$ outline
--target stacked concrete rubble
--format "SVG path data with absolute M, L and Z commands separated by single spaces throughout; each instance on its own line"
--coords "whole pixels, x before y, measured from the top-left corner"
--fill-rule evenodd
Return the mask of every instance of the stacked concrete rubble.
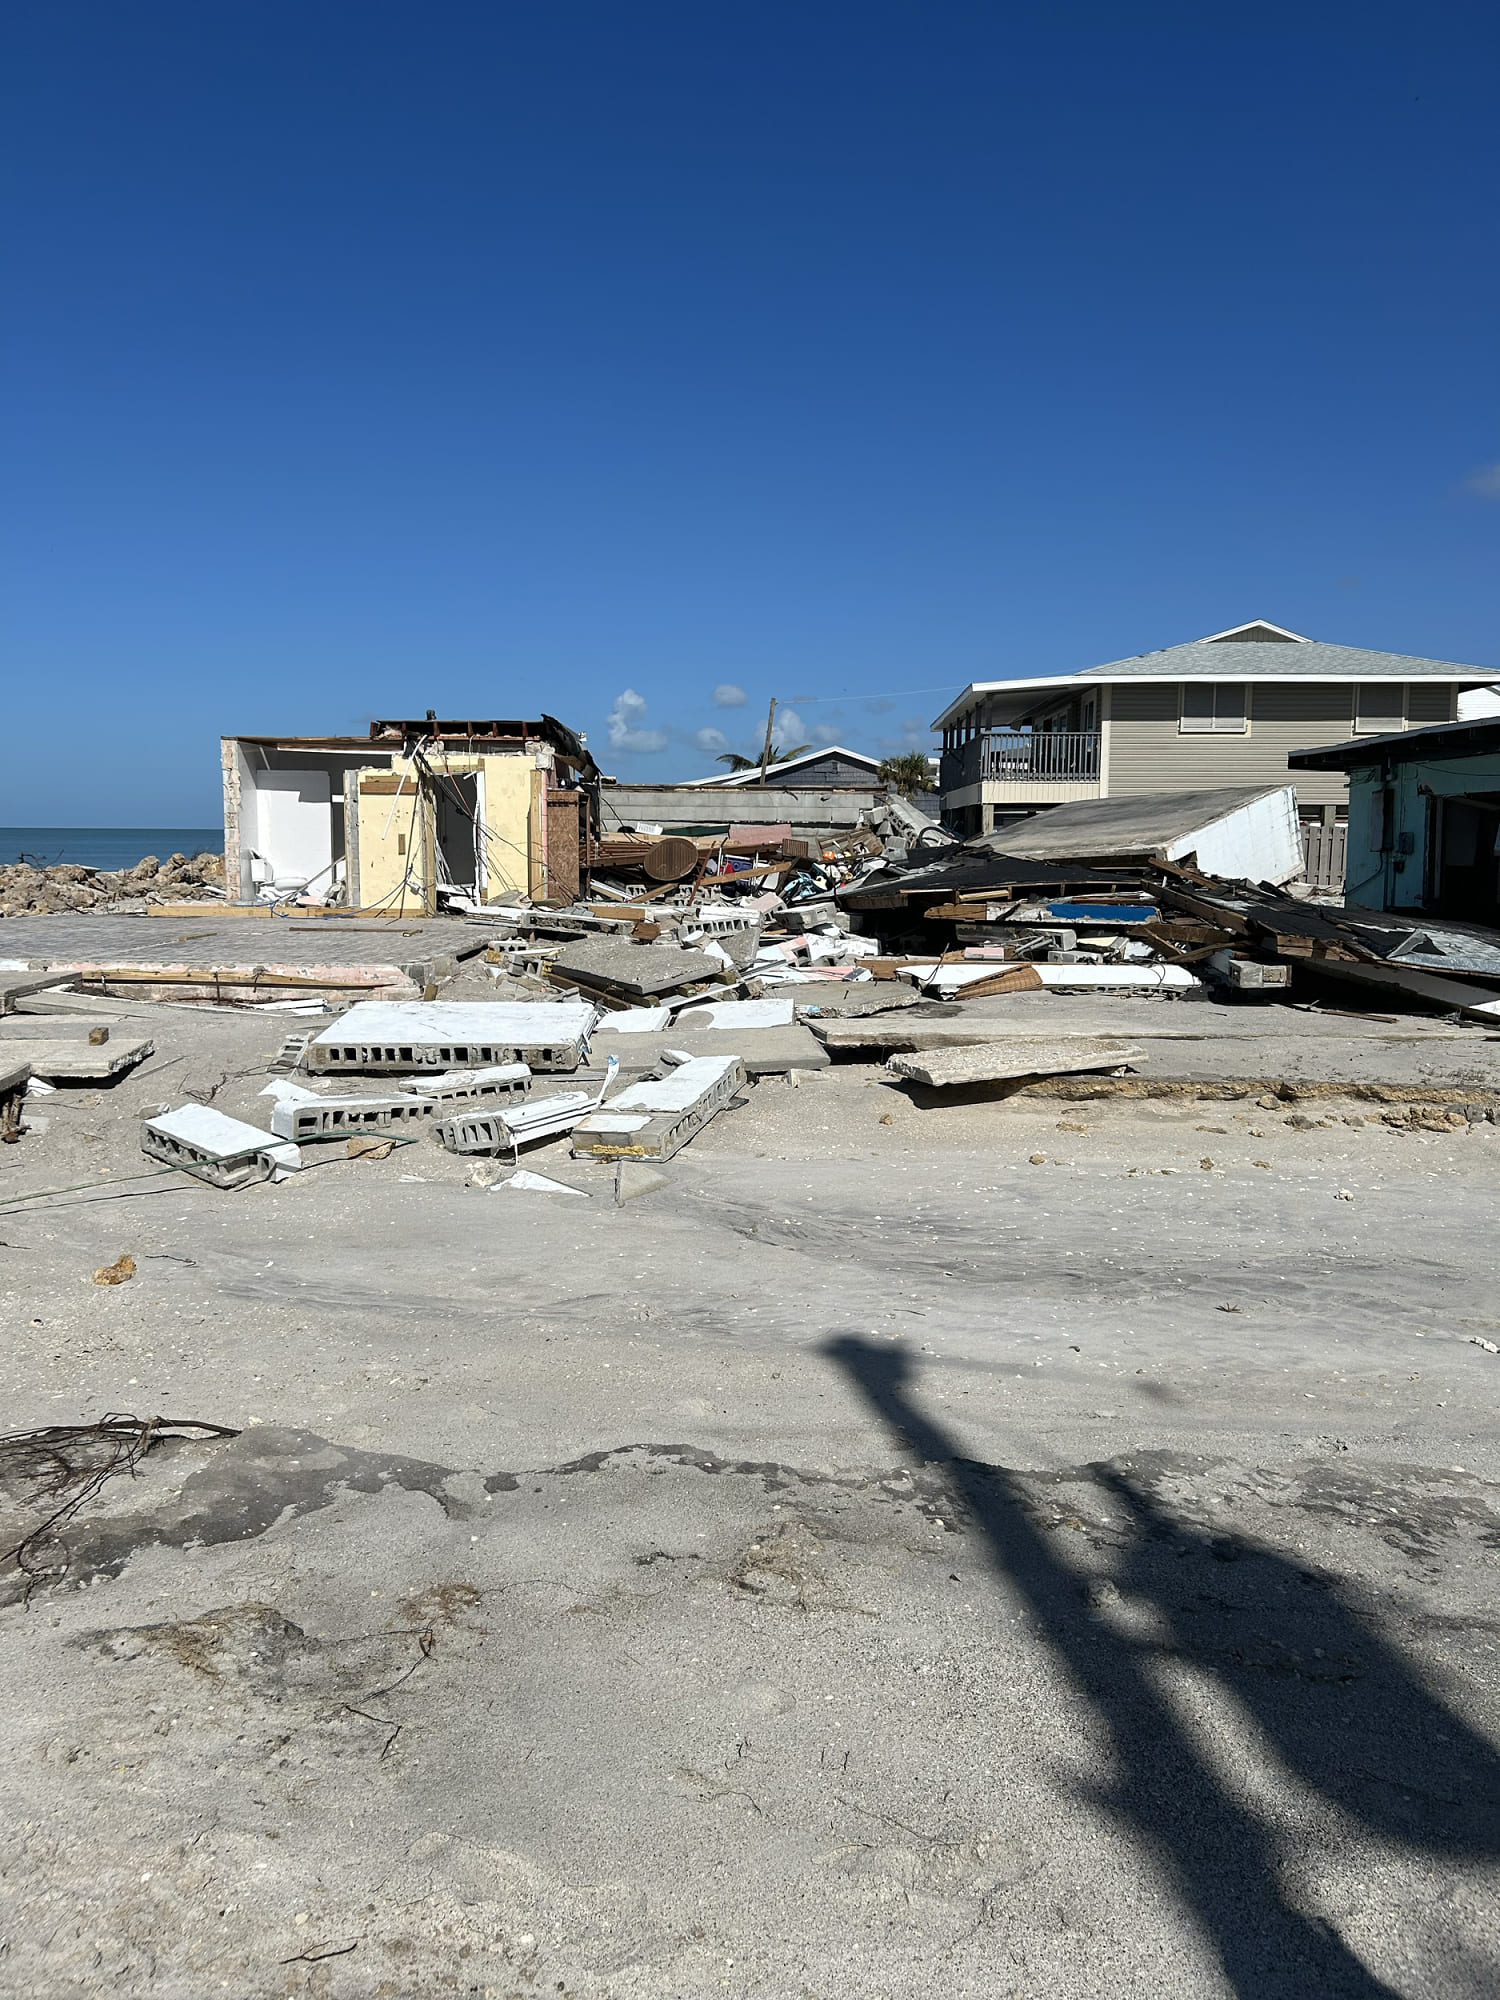
M 595 874 L 586 897 L 564 908 L 520 900 L 470 916 L 454 936 L 483 933 L 419 999 L 360 1000 L 288 1042 L 271 1083 L 268 1128 L 200 1118 L 194 1105 L 145 1121 L 141 1143 L 150 1156 L 228 1188 L 294 1172 L 309 1149 L 430 1143 L 515 1166 L 526 1147 L 566 1137 L 575 1160 L 665 1161 L 763 1079 L 827 1068 L 835 1058 L 887 1061 L 891 1080 L 916 1093 L 1037 1087 L 1175 1089 L 1185 1080 L 1162 1063 L 1163 1038 L 1181 1040 L 1159 1010 L 1107 1013 L 1129 999 L 1212 999 L 1254 1009 L 1301 994 L 1302 1005 L 1327 1005 L 1320 979 L 1363 981 L 1380 999 L 1443 1006 L 1475 1024 L 1500 1016 L 1500 939 L 1469 926 L 1462 935 L 1312 903 L 1274 884 L 1218 881 L 1165 854 L 1015 856 L 995 836 L 961 844 L 899 814 L 842 854 L 698 854 L 688 880 L 647 884 Z M 1240 1038 L 1238 1056 L 1217 1055 L 1229 1093 L 1365 1088 L 1358 1075 L 1294 1076 L 1269 1036 Z

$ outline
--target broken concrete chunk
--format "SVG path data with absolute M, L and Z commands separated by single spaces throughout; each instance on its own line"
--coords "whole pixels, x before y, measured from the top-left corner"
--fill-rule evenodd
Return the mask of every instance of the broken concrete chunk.
M 518 1170 L 499 1183 L 499 1188 L 590 1198 L 587 1190 L 576 1188 L 543 1175 L 527 1170 Z
M 676 991 L 691 984 L 716 978 L 723 972 L 724 958 L 663 943 L 639 943 L 614 938 L 592 937 L 568 944 L 553 962 L 554 971 L 564 977 L 573 977 L 611 993 L 643 998 Z
M 568 1132 L 589 1110 L 598 1108 L 619 1074 L 619 1063 L 611 1056 L 597 1091 L 571 1091 L 534 1099 L 529 1102 L 468 1107 L 437 1123 L 433 1130 L 447 1150 L 462 1154 L 516 1153 L 522 1145 Z
M 662 1079 L 639 1082 L 626 1088 L 608 1107 L 592 1113 L 573 1128 L 572 1150 L 575 1157 L 670 1158 L 731 1101 L 746 1079 L 744 1065 L 737 1056 L 693 1057 Z
M 477 1069 L 445 1072 L 433 1077 L 413 1077 L 407 1086 L 410 1093 L 433 1100 L 439 1107 L 492 1098 L 507 1098 L 523 1095 L 531 1089 L 532 1073 L 527 1063 L 518 1062 Z
M 1081 1041 L 1030 1042 L 1014 1039 L 1005 1043 L 989 1042 L 920 1053 L 892 1055 L 886 1067 L 899 1077 L 933 1086 L 966 1084 L 1072 1072 L 1109 1071 L 1145 1060 L 1141 1048 L 1123 1041 Z
M 621 1009 L 607 1016 L 607 1029 L 613 1033 L 656 1033 L 666 1028 L 672 1020 L 672 1010 L 665 1006 Z
M 755 1029 L 789 1027 L 793 1024 L 794 1004 L 790 998 L 767 998 L 756 1000 L 718 1002 L 684 1009 L 677 1016 L 682 1029 Z M 617 1026 L 613 1019 L 608 1025 Z
M 749 1077 L 782 1074 L 795 1069 L 814 1070 L 829 1067 L 831 1058 L 811 1031 L 797 1024 L 762 1028 L 699 1027 L 689 1018 L 680 1017 L 668 1034 L 616 1036 L 612 1021 L 598 1030 L 593 1041 L 594 1055 L 614 1054 L 626 1074 L 640 1076 L 661 1064 L 670 1049 L 691 1057 L 739 1056 Z

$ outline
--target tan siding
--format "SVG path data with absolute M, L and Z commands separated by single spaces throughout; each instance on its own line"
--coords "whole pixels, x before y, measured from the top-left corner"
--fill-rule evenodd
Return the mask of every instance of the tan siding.
M 1428 685 L 1409 683 L 1407 689 L 1407 721 L 1413 725 L 1426 725 L 1442 723 L 1456 719 L 1456 698 L 1458 690 L 1450 685 Z
M 1245 735 L 1181 734 L 1178 729 L 1179 695 L 1177 683 L 1117 684 L 1112 688 L 1108 785 L 1111 796 L 1208 787 L 1295 782 L 1300 803 L 1339 804 L 1347 797 L 1346 779 L 1340 772 L 1290 772 L 1285 761 L 1289 752 L 1344 740 L 1353 733 L 1353 687 L 1346 684 L 1253 683 L 1249 698 L 1250 729 Z

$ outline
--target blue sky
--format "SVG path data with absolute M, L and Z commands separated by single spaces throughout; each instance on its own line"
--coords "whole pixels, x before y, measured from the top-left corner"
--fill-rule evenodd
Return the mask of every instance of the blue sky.
M 0 41 L 5 306 L 0 315 L 0 642 L 7 696 L 0 750 L 0 823 L 212 824 L 220 732 L 360 730 L 374 713 L 561 714 L 622 777 L 698 776 L 721 746 L 755 747 L 771 694 L 793 708 L 793 734 L 883 751 L 921 743 L 946 694 L 971 678 L 1068 670 L 1264 616 L 1317 637 L 1500 666 L 1500 277 L 1494 93 L 1500 22 L 1492 7 L 881 4 L 405 4 L 270 0 L 51 4 L 10 10 Z

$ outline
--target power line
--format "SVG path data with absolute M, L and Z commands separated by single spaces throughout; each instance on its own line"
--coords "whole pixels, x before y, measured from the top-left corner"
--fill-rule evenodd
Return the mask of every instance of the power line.
M 912 695 L 946 691 L 966 684 L 960 683 L 945 683 L 927 687 L 903 690 L 870 692 L 865 690 L 857 690 L 819 696 L 805 695 L 794 695 L 787 698 L 789 703 L 806 705 L 834 701 L 859 699 L 867 701 L 878 700 L 892 700 Z

